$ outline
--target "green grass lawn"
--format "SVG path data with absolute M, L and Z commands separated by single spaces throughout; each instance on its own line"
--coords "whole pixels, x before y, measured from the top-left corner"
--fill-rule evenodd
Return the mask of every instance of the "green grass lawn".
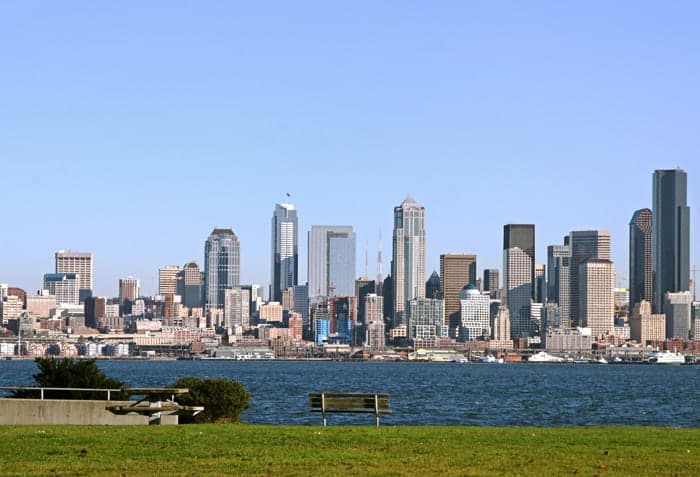
M 683 429 L 635 427 L 581 428 L 415 427 L 328 427 L 237 425 L 189 425 L 185 426 L 13 426 L 0 427 L 0 475 L 169 475 L 264 475 L 277 476 L 300 475 L 443 475 L 610 476 L 615 475 L 700 476 L 700 429 Z

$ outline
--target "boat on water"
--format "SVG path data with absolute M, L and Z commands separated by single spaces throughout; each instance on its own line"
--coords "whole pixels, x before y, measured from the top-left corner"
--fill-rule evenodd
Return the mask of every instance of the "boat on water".
M 533 355 L 528 359 L 527 363 L 561 363 L 565 362 L 565 358 L 560 357 L 549 354 L 544 351 L 540 351 Z
M 657 351 L 653 353 L 648 357 L 646 361 L 651 364 L 685 364 L 685 356 L 677 351 L 672 352 L 668 350 L 662 351 Z
M 504 363 L 504 359 L 502 358 L 497 358 L 492 355 L 488 354 L 479 358 L 479 362 L 481 363 L 496 364 L 500 364 Z

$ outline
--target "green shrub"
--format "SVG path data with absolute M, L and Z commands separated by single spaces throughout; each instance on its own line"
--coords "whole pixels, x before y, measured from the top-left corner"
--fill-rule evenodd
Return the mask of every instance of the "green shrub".
M 249 407 L 250 395 L 239 381 L 220 378 L 212 378 L 202 379 L 195 377 L 186 377 L 177 380 L 172 386 L 178 388 L 188 388 L 188 393 L 178 396 L 177 400 L 180 405 L 203 406 L 205 410 L 192 419 L 181 416 L 180 423 L 205 422 L 229 422 L 233 423 L 240 422 L 240 417 L 243 411 Z
M 104 374 L 98 367 L 94 359 L 76 360 L 69 358 L 62 359 L 50 358 L 37 358 L 35 361 L 39 369 L 39 373 L 32 375 L 38 387 L 84 388 L 107 389 L 123 389 L 123 383 Z M 44 397 L 55 399 L 82 399 L 107 400 L 107 393 L 94 391 L 44 391 Z M 39 391 L 22 390 L 14 392 L 13 397 L 28 398 L 39 398 Z M 120 392 L 113 392 L 110 399 L 128 399 L 128 394 Z

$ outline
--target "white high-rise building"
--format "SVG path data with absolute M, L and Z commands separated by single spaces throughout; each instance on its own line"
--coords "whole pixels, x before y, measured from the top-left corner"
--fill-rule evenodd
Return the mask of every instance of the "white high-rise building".
M 407 303 L 413 299 L 425 297 L 425 227 L 424 221 L 425 209 L 416 202 L 412 197 L 408 196 L 400 205 L 394 208 L 393 246 L 392 261 L 392 277 L 394 300 L 393 325 L 397 326 L 407 323 L 406 316 Z
M 298 282 L 298 223 L 297 212 L 294 205 L 289 203 L 276 204 L 271 223 L 271 279 L 270 300 L 282 302 L 282 292 L 287 289 L 296 286 Z
M 463 288 L 460 294 L 460 303 L 461 307 L 459 336 L 461 340 L 467 341 L 474 340 L 484 336 L 488 337 L 491 333 L 490 328 L 490 296 L 487 294 L 481 294 L 474 284 L 470 284 Z
M 87 253 L 75 252 L 68 250 L 59 250 L 55 255 L 55 274 L 66 274 L 71 273 L 79 275 L 79 302 L 83 302 L 88 297 L 92 295 L 93 285 L 93 253 Z
M 578 316 L 583 327 L 590 328 L 593 337 L 601 337 L 612 333 L 614 325 L 614 281 L 615 273 L 613 264 L 610 260 L 598 259 L 590 259 L 578 265 L 579 275 L 578 283 L 579 287 L 578 297 L 579 301 L 579 311 Z
M 528 337 L 532 335 L 532 328 L 530 318 L 530 310 L 532 298 L 532 259 L 526 252 L 517 247 L 504 249 L 504 257 L 503 276 L 504 284 L 503 291 L 505 295 L 505 303 L 509 311 L 511 331 L 511 339 L 517 339 L 523 337 Z
M 80 293 L 80 276 L 75 273 L 50 273 L 44 275 L 43 289 L 48 291 L 49 295 L 55 295 L 57 304 L 64 305 L 73 304 L 78 305 Z
M 364 312 L 365 322 L 368 323 L 372 321 L 377 322 L 383 322 L 383 297 L 379 295 L 371 293 L 365 296 L 365 300 L 364 304 L 365 308 Z
M 448 326 L 444 324 L 444 301 L 439 299 L 415 298 L 408 302 L 408 326 L 409 338 L 416 340 L 430 340 L 439 337 L 448 337 Z

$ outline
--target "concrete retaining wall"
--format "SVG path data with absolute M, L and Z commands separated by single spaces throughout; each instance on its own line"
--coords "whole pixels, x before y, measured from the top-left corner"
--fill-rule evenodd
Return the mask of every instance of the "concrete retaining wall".
M 131 401 L 105 401 L 83 400 L 19 399 L 1 398 L 0 403 L 0 424 L 17 425 L 73 424 L 78 425 L 148 425 L 149 417 L 135 414 L 121 415 L 116 415 L 106 409 L 107 405 L 129 404 Z

